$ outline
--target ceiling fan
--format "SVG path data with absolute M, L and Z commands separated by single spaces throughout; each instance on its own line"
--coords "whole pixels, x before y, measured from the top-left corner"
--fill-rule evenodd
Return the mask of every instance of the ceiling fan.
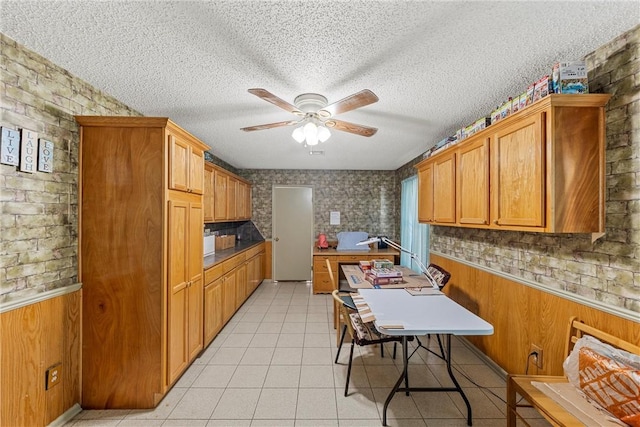
M 317 145 L 318 138 L 322 143 L 331 135 L 326 128 L 334 129 L 368 137 L 372 136 L 377 132 L 377 128 L 357 124 L 335 119 L 334 116 L 343 113 L 377 102 L 378 98 L 372 91 L 365 89 L 349 96 L 332 104 L 328 104 L 326 97 L 316 93 L 303 93 L 295 98 L 293 105 L 262 88 L 254 88 L 247 91 L 299 117 L 299 119 L 240 128 L 247 132 L 286 126 L 303 125 L 295 130 L 292 136 L 301 144 L 304 140 L 306 145 Z M 311 122 L 315 137 L 310 138 L 307 133 Z

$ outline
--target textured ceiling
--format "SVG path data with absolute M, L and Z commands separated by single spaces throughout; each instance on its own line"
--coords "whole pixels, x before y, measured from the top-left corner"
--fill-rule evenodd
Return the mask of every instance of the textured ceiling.
M 393 170 L 417 156 L 439 140 L 489 112 L 502 101 L 525 90 L 526 86 L 548 72 L 554 61 L 579 59 L 640 22 L 640 2 L 557 2 L 333 1 L 1 1 L 0 31 L 147 116 L 167 116 L 212 147 L 211 152 L 237 168 L 300 169 L 360 169 Z M 302 92 L 321 92 L 332 103 L 367 87 L 380 97 L 377 103 L 339 115 L 339 119 L 379 128 L 377 134 L 368 138 L 334 130 L 330 140 L 318 146 L 326 154 L 313 156 L 291 138 L 292 126 L 246 133 L 241 127 L 295 119 L 291 114 L 248 93 L 247 88 L 262 87 L 290 103 Z

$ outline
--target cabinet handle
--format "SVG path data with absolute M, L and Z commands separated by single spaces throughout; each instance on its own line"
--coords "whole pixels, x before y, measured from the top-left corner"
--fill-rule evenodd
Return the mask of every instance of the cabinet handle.
M 493 224 L 498 225 L 498 220 L 497 219 L 493 221 Z

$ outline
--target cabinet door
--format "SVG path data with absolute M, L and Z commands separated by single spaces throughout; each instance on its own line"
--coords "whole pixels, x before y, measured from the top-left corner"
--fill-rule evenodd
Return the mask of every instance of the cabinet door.
M 251 219 L 252 215 L 252 186 L 248 184 L 247 185 L 247 186 L 245 194 L 245 216 L 247 219 Z
M 237 268 L 236 277 L 236 302 L 235 306 L 236 310 L 243 304 L 247 297 L 248 292 L 247 289 L 247 265 L 246 263 Z
M 213 168 L 205 164 L 204 175 L 204 185 L 203 202 L 203 206 L 204 222 L 209 222 L 214 221 L 214 194 L 215 188 L 214 173 Z
M 246 199 L 245 192 L 246 194 L 246 189 L 247 185 L 242 181 L 238 181 L 237 188 L 237 204 L 236 202 L 237 210 L 236 214 L 237 219 L 246 219 L 245 205 Z
M 187 305 L 188 315 L 188 332 L 187 336 L 188 342 L 189 361 L 195 358 L 203 347 L 203 241 L 202 237 L 203 211 L 202 204 L 198 203 L 189 203 L 189 235 L 187 239 L 188 247 L 188 270 L 189 284 L 187 289 L 188 297 Z
M 185 192 L 189 190 L 189 184 L 190 172 L 189 168 L 190 146 L 187 142 L 172 134 L 168 134 L 170 151 L 169 166 L 169 188 Z
M 204 155 L 203 151 L 190 146 L 189 155 L 189 179 L 188 183 L 189 191 L 196 194 L 204 194 Z
M 544 183 L 545 172 L 544 151 L 544 113 L 540 113 L 519 121 L 510 126 L 497 131 L 491 143 L 491 174 L 490 178 L 492 189 L 491 214 L 493 225 L 502 226 L 523 226 L 544 227 L 544 196 L 545 192 Z
M 433 219 L 435 223 L 444 223 L 451 224 L 456 222 L 455 213 L 455 153 L 450 153 L 441 155 L 432 163 L 433 171 L 433 192 L 434 196 L 433 205 Z
M 459 224 L 489 225 L 489 160 L 488 156 L 489 138 L 482 138 L 458 149 L 456 187 L 457 216 Z
M 189 206 L 187 202 L 170 200 L 169 204 L 168 227 L 168 286 L 169 290 L 168 313 L 168 333 L 167 342 L 168 356 L 167 367 L 168 383 L 170 384 L 186 369 L 188 362 L 187 337 L 187 305 L 188 269 L 187 238 L 189 231 Z
M 228 180 L 227 193 L 227 219 L 237 219 L 237 191 L 239 182 L 236 178 L 229 176 Z
M 228 219 L 227 210 L 227 199 L 228 175 L 220 170 L 214 169 L 214 182 L 215 186 L 214 193 L 214 221 L 220 221 Z
M 430 163 L 418 171 L 418 218 L 419 222 L 429 223 L 433 221 L 433 202 L 434 198 L 433 187 L 433 168 Z
M 224 279 L 220 278 L 207 285 L 204 291 L 204 346 L 208 345 L 222 328 L 223 324 L 223 317 L 222 313 L 223 303 L 222 297 L 223 293 L 222 284 Z
M 236 270 L 233 270 L 225 275 L 223 281 L 223 318 L 225 323 L 232 317 L 235 312 L 236 304 Z

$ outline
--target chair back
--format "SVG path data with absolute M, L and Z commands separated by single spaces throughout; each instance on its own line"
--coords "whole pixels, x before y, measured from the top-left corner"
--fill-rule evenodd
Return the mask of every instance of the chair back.
M 338 287 L 333 273 L 329 259 L 327 259 L 329 258 L 325 259 L 328 273 L 329 273 L 329 277 L 332 285 L 332 289 L 338 289 Z
M 427 270 L 436 281 L 438 285 L 440 290 L 442 290 L 449 280 L 451 276 L 451 274 L 443 268 L 435 264 L 431 263 L 428 267 Z
M 332 296 L 337 303 L 337 307 L 338 306 L 344 323 L 347 327 L 348 332 L 353 339 L 356 335 L 352 323 L 350 319 L 350 314 L 358 312 L 349 293 L 334 289 L 332 292 Z

